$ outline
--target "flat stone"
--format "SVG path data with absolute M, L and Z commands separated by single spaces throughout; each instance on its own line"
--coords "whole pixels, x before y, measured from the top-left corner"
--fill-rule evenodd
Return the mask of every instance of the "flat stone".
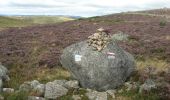
M 99 92 L 95 91 L 91 91 L 87 93 L 86 92 L 86 96 L 87 96 L 89 100 L 107 100 L 108 96 L 107 98 L 107 93 L 105 92 Z
M 16 91 L 12 88 L 3 88 L 3 90 L 2 91 L 6 93 L 14 93 Z
M 41 97 L 32 96 L 28 96 L 28 100 L 47 100 L 45 98 Z
M 68 80 L 54 80 L 53 83 L 63 86 L 67 81 Z
M 76 80 L 72 80 L 67 82 L 63 85 L 63 86 L 67 88 L 68 89 L 75 88 L 79 88 L 79 82 Z
M 19 90 L 20 91 L 30 92 L 31 91 L 38 85 L 41 84 L 36 80 L 29 82 L 24 82 L 24 83 L 20 85 Z
M 74 95 L 72 96 L 73 100 L 81 100 L 81 97 L 78 95 Z
M 49 82 L 46 84 L 45 91 L 45 96 L 44 97 L 48 99 L 57 99 L 59 97 L 66 95 L 68 91 L 69 90 L 64 87 L 60 85 L 53 82 Z
M 40 84 L 38 85 L 33 89 L 34 93 L 35 91 L 37 95 L 35 96 L 44 96 L 45 90 L 45 85 L 44 84 Z
M 107 90 L 106 93 L 108 93 L 114 100 L 116 97 L 115 95 L 116 91 L 117 90 Z

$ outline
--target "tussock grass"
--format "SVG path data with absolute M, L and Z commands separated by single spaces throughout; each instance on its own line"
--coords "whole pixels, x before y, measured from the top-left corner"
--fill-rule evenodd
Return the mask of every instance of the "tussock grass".
M 136 60 L 137 70 L 139 70 L 143 69 L 147 67 L 155 67 L 158 71 L 162 71 L 168 67 L 170 65 L 167 61 L 154 58 L 146 58 L 142 60 Z

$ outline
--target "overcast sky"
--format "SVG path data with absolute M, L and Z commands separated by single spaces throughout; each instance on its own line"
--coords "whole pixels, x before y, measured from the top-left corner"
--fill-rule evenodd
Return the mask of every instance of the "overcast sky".
M 91 16 L 95 16 L 109 14 L 121 12 L 130 11 L 142 10 L 149 9 L 162 8 L 166 7 L 170 8 L 170 0 L 0 0 L 0 15 L 63 15 L 82 16 L 87 17 Z

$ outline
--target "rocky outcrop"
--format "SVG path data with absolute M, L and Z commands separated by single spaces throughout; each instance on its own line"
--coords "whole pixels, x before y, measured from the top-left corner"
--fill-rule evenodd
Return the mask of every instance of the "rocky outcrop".
M 117 45 L 117 44 L 110 40 L 106 47 L 101 50 L 102 51 L 97 51 L 93 49 L 94 47 L 88 45 L 87 41 L 83 41 L 72 45 L 64 49 L 63 53 L 61 56 L 61 63 L 63 67 L 67 69 L 72 73 L 73 77 L 79 81 L 81 86 L 85 88 L 89 88 L 94 89 L 100 91 L 108 90 L 109 89 L 113 89 L 123 84 L 125 81 L 135 69 L 134 64 L 134 59 L 132 55 L 125 51 Z

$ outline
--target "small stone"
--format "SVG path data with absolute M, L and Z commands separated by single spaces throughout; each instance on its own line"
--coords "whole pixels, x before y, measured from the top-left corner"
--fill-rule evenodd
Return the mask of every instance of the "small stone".
M 35 93 L 36 91 L 36 96 L 43 96 L 45 92 L 45 85 L 44 84 L 40 84 L 36 86 L 33 90 Z
M 114 90 L 107 90 L 106 93 L 108 93 L 113 99 L 117 98 L 115 96 L 116 91 Z
M 3 90 L 2 91 L 6 93 L 14 93 L 15 90 L 12 88 L 3 88 Z
M 105 30 L 103 28 L 99 28 L 98 30 L 97 28 L 97 31 L 102 32 Z
M 81 97 L 78 95 L 74 95 L 72 96 L 73 100 L 81 100 Z
M 122 93 L 123 91 L 123 89 L 121 89 L 117 91 L 119 92 L 117 93 Z
M 133 87 L 131 83 L 130 85 L 130 82 L 126 82 L 125 85 L 125 87 L 127 87 L 126 91 L 130 91 L 132 88 Z
M 64 87 L 60 85 L 53 82 L 49 82 L 46 84 L 45 91 L 45 96 L 44 97 L 48 99 L 55 99 L 62 96 L 66 95 L 68 91 L 69 90 Z
M 30 92 L 32 90 L 38 85 L 41 84 L 36 80 L 29 82 L 24 82 L 24 83 L 20 85 L 19 90 L 20 91 Z
M 87 92 L 86 95 L 87 96 L 89 100 L 107 100 L 107 93 L 106 92 L 102 92 L 92 91 L 90 89 L 90 92 Z
M 139 93 L 141 93 L 145 91 L 148 92 L 152 89 L 155 89 L 156 87 L 156 85 L 154 81 L 150 79 L 147 79 L 144 84 L 143 84 L 140 86 Z
M 1 64 L 0 62 L 0 79 L 2 79 L 4 81 L 9 81 L 10 80 L 8 74 L 7 76 L 8 72 L 8 69 L 2 65 Z
M 79 88 L 79 82 L 76 80 L 72 80 L 67 82 L 63 85 L 63 86 L 67 88 L 68 89 L 75 88 Z
M 28 96 L 28 100 L 45 100 L 45 98 L 33 96 Z
M 2 79 L 0 79 L 0 92 L 2 92 L 2 88 L 3 84 Z
M 0 96 L 0 100 L 4 100 L 4 98 L 1 94 Z
M 57 80 L 53 81 L 53 83 L 63 86 L 67 81 L 68 80 Z

